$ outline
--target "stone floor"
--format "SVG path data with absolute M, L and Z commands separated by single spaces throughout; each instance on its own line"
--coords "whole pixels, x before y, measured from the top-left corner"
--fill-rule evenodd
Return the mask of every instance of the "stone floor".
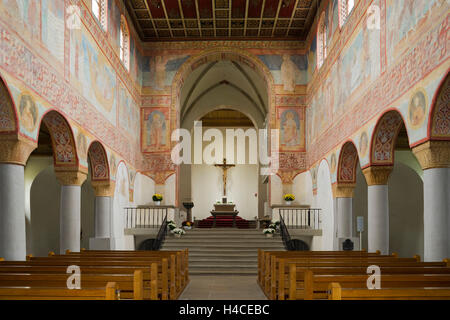
M 179 300 L 267 300 L 267 299 L 257 283 L 257 279 L 256 276 L 240 276 L 228 275 L 220 276 L 199 275 L 195 276 L 190 276 L 190 281 L 184 292 L 180 295 Z

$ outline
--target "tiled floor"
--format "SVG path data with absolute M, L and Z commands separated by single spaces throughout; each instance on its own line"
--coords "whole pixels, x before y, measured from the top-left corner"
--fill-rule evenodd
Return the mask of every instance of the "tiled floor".
M 190 282 L 181 295 L 180 295 L 179 300 L 265 300 L 267 299 L 258 285 L 256 276 L 208 276 L 190 276 Z

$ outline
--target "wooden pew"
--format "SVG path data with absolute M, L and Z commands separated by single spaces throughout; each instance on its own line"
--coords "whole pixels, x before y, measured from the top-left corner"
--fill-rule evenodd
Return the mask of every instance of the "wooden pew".
M 305 270 L 313 269 L 320 274 L 333 273 L 346 275 L 354 273 L 362 275 L 367 279 L 369 275 L 366 272 L 368 266 L 373 264 L 381 266 L 382 270 L 382 274 L 392 273 L 393 274 L 400 274 L 407 271 L 400 268 L 408 268 L 412 274 L 423 274 L 427 273 L 442 274 L 449 274 L 449 268 L 448 259 L 443 262 L 420 262 L 420 257 L 416 255 L 414 258 L 398 258 L 396 254 L 389 256 L 383 256 L 378 253 L 372 254 L 368 254 L 364 252 L 349 253 L 343 252 L 267 252 L 259 251 L 259 267 L 265 266 L 264 271 L 259 270 L 258 277 L 258 281 L 266 296 L 271 299 L 285 299 L 289 286 L 288 280 L 289 276 L 289 265 L 294 264 L 296 268 L 296 275 L 298 279 L 301 279 L 299 285 L 304 286 L 301 282 L 304 280 Z M 263 264 L 261 259 L 265 259 Z
M 104 287 L 75 290 L 71 290 L 66 288 L 53 288 L 43 287 L 39 288 L 11 287 L 0 287 L 0 300 L 117 300 L 118 298 L 119 291 L 116 283 L 112 282 L 108 282 Z
M 143 274 L 141 270 L 135 270 L 133 274 L 104 274 L 100 275 L 90 274 L 82 274 L 81 279 L 81 288 L 83 289 L 98 288 L 109 282 L 114 282 L 120 290 L 122 298 L 138 300 L 143 300 L 144 297 Z M 58 273 L 60 274 L 31 273 L 0 273 L 0 287 L 22 287 L 41 288 L 45 287 L 52 288 L 62 288 L 67 287 L 67 280 L 71 274 Z
M 329 283 L 328 298 L 330 300 L 450 300 L 450 288 L 395 288 L 371 290 L 366 289 L 342 288 L 339 283 Z
M 398 258 L 394 256 L 383 256 L 379 255 L 375 256 L 353 256 L 355 257 L 337 255 L 336 257 L 328 256 L 319 257 L 315 256 L 286 258 L 287 262 L 291 263 L 295 263 L 303 267 L 309 267 L 321 265 L 326 266 L 328 265 L 333 266 L 337 263 L 348 263 L 350 265 L 356 266 L 386 263 L 416 263 L 416 259 L 412 258 Z M 263 281 L 260 285 L 263 290 L 269 298 L 274 298 L 275 291 L 270 292 L 271 288 L 273 288 L 278 273 L 277 266 L 277 255 L 273 254 L 271 255 L 266 255 L 265 268 Z M 283 257 L 287 257 L 284 254 Z
M 80 267 L 82 274 L 82 281 L 86 271 L 89 274 L 93 274 L 96 267 L 98 273 L 111 274 L 116 274 L 119 272 L 125 272 L 123 268 L 128 268 L 127 273 L 132 275 L 137 270 L 142 271 L 143 291 L 143 298 L 155 300 L 160 299 L 167 299 L 170 290 L 174 298 L 178 293 L 174 284 L 171 288 L 168 282 L 167 267 L 167 261 L 165 258 L 161 263 L 153 262 L 137 262 L 131 261 L 127 262 L 121 261 L 118 262 L 106 259 L 102 260 L 96 260 L 95 263 L 89 260 L 85 261 L 78 259 L 72 260 L 58 259 L 50 260 L 38 258 L 30 261 L 10 261 L 0 262 L 0 272 L 6 268 L 8 272 L 32 272 L 34 267 L 35 272 L 40 272 L 37 268 L 57 268 L 65 270 L 71 265 L 76 265 Z M 122 296 L 126 298 L 133 298 L 126 291 Z M 175 269 L 172 272 L 172 278 L 175 278 Z M 70 275 L 64 274 L 67 278 Z M 11 271 L 11 268 L 15 269 L 15 271 Z

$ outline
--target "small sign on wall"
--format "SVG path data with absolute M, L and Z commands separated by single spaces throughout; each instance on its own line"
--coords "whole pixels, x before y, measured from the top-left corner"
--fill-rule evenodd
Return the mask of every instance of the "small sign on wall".
M 362 216 L 358 216 L 356 217 L 357 223 L 357 232 L 363 232 L 364 230 L 364 217 Z

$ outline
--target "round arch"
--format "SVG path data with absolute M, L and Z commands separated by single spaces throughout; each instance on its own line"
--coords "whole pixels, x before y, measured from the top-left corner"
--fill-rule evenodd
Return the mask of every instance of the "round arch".
M 371 166 L 392 166 L 394 163 L 394 150 L 400 131 L 403 127 L 407 128 L 404 120 L 401 114 L 394 108 L 383 113 L 379 118 L 376 124 L 371 138 L 370 151 L 370 159 L 369 161 Z
M 433 103 L 430 112 L 429 120 L 428 125 L 428 140 L 450 140 L 450 75 L 449 71 L 443 79 L 441 84 L 438 89 L 433 99 Z
M 357 149 L 353 141 L 347 141 L 343 145 L 339 154 L 339 158 L 337 166 L 337 173 L 336 182 L 339 184 L 356 184 L 356 171 L 359 157 Z
M 92 173 L 91 177 L 92 181 L 110 181 L 110 172 L 107 154 L 105 148 L 100 142 L 96 140 L 91 143 L 88 149 L 88 157 L 90 162 Z
M 262 61 L 255 56 L 243 50 L 232 48 L 222 47 L 224 48 L 215 48 L 206 50 L 186 60 L 178 70 L 172 82 L 172 108 L 178 112 L 180 111 L 180 101 L 181 97 L 180 93 L 185 81 L 191 72 L 206 63 L 226 60 L 233 61 L 244 64 L 253 70 L 265 80 L 267 91 L 269 104 L 268 106 L 269 112 L 271 115 L 275 104 L 275 99 L 273 94 L 274 82 L 273 77 L 268 68 Z
M 241 110 L 235 106 L 231 105 L 220 105 L 216 106 L 212 106 L 206 109 L 203 109 L 202 111 L 195 114 L 192 114 L 192 116 L 185 118 L 181 124 L 181 127 L 183 127 L 187 129 L 191 129 L 193 125 L 194 120 L 195 121 L 200 119 L 207 114 L 213 111 L 219 110 L 222 109 L 229 109 L 237 111 L 243 114 L 249 118 L 253 124 L 255 128 L 261 128 L 261 127 L 260 123 L 256 120 L 256 114 L 251 114 L 246 110 Z M 188 126 L 186 125 L 187 123 L 192 124 L 192 125 Z
M 39 132 L 43 122 L 50 133 L 52 143 L 54 166 L 56 171 L 71 171 L 79 168 L 79 159 L 76 145 L 73 131 L 69 123 L 62 114 L 55 110 L 49 110 L 42 116 L 38 132 Z
M 0 73 L 0 135 L 17 134 L 19 130 L 19 124 L 17 110 L 15 103 L 13 99 L 10 91 L 4 79 Z

